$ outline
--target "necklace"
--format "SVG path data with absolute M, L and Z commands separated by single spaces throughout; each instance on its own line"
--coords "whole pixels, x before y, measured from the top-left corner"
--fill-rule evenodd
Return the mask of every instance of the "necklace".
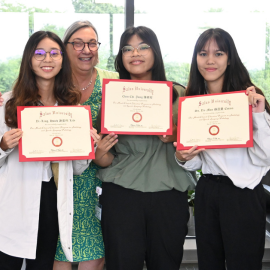
M 80 90 L 84 91 L 85 90 L 90 86 L 92 82 L 92 77 L 91 80 L 86 87 L 81 88 Z
M 87 84 L 88 85 L 80 89 L 82 91 L 86 90 L 88 87 L 89 89 L 89 87 L 92 83 L 92 73 L 91 75 L 91 79 L 90 82 Z M 75 85 L 74 85 L 75 87 L 77 86 Z

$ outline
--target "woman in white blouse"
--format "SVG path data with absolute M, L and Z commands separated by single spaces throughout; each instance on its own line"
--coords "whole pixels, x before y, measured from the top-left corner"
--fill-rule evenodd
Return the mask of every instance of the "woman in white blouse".
M 81 174 L 88 165 L 88 161 L 84 160 L 78 161 L 59 161 L 58 193 L 54 182 L 50 162 L 19 162 L 18 153 L 18 143 L 24 132 L 17 128 L 17 106 L 43 106 L 66 105 L 75 105 L 79 103 L 81 96 L 80 92 L 73 87 L 72 80 L 72 74 L 65 47 L 59 37 L 50 32 L 40 31 L 33 34 L 29 39 L 24 50 L 19 76 L 12 91 L 3 95 L 4 102 L 0 109 L 0 270 L 20 270 L 25 257 L 26 259 L 26 270 L 52 270 L 58 235 L 58 221 L 63 248 L 67 251 L 72 249 L 73 197 L 73 174 Z
M 176 160 L 178 164 L 188 170 L 202 169 L 203 175 L 200 179 L 196 188 L 195 213 L 196 236 L 199 268 L 201 270 L 225 270 L 225 263 L 228 270 L 258 270 L 262 268 L 262 259 L 264 251 L 265 235 L 265 206 L 263 185 L 259 183 L 270 167 L 270 108 L 261 90 L 252 84 L 247 70 L 244 66 L 239 57 L 233 40 L 229 34 L 223 30 L 218 29 L 209 29 L 202 33 L 195 46 L 191 67 L 190 76 L 186 94 L 188 96 L 237 91 L 245 89 L 249 102 L 252 106 L 254 147 L 248 148 L 206 149 L 197 149 L 196 145 L 188 150 L 176 151 Z

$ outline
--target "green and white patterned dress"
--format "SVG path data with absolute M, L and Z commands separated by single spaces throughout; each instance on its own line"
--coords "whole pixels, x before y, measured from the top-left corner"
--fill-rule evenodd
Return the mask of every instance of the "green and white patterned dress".
M 82 175 L 74 175 L 73 193 L 74 199 L 74 212 L 73 221 L 72 244 L 73 261 L 76 262 L 86 261 L 98 259 L 104 257 L 104 247 L 100 221 L 95 216 L 95 208 L 98 198 L 96 192 L 96 187 L 101 186 L 102 182 L 96 178 L 96 172 L 100 167 L 93 162 L 91 162 L 89 167 L 84 171 Z M 92 117 L 93 127 L 96 128 L 96 123 L 97 117 L 101 103 L 101 92 L 102 86 L 101 82 L 103 78 L 117 78 L 118 74 L 114 72 L 110 72 L 96 68 L 98 71 L 93 91 L 89 99 L 82 105 L 90 105 Z M 55 260 L 60 261 L 68 261 L 64 253 L 59 238 L 57 245 Z

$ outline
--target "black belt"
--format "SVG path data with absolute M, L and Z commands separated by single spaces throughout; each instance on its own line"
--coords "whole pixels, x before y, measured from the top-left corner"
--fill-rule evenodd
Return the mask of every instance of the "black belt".
M 209 180 L 221 183 L 232 185 L 234 185 L 230 178 L 228 176 L 218 175 L 207 174 L 203 174 L 202 177 L 202 179 L 209 179 Z

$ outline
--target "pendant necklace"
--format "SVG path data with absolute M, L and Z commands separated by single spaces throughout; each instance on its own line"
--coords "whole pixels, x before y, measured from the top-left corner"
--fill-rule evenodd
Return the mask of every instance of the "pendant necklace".
M 90 82 L 87 84 L 88 85 L 80 89 L 82 91 L 86 90 L 88 87 L 89 89 L 89 87 L 92 83 L 92 77 L 93 71 L 91 75 L 91 79 Z M 75 85 L 74 85 L 75 87 L 77 86 Z
M 80 90 L 84 91 L 85 90 L 92 84 L 92 77 L 91 80 L 86 87 L 81 88 Z

